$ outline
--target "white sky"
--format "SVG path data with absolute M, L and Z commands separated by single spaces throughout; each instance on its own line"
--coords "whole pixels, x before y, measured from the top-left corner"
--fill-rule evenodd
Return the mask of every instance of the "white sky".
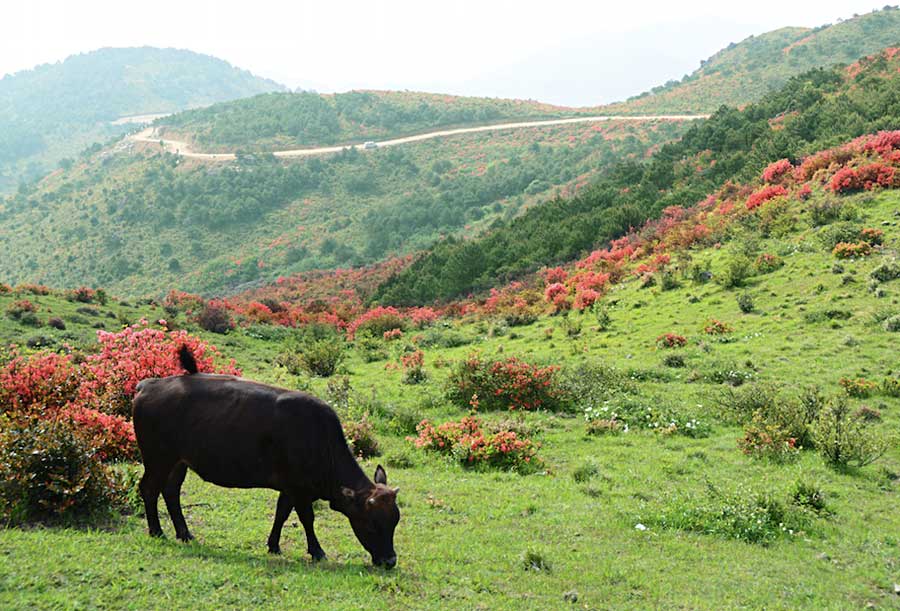
M 787 25 L 816 26 L 884 5 L 872 0 L 757 0 L 753 2 L 705 1 L 700 0 L 624 2 L 569 0 L 463 0 L 434 2 L 425 0 L 310 1 L 300 0 L 144 0 L 0 0 L 0 75 L 105 46 L 153 46 L 186 48 L 215 56 L 288 85 L 326 91 L 341 91 L 354 88 L 406 89 L 487 95 L 514 95 L 572 104 L 607 101 L 629 95 L 694 70 L 701 60 L 734 40 Z M 634 74 L 653 64 L 658 73 L 628 80 L 619 72 L 605 78 L 604 68 L 626 60 L 625 53 L 636 62 Z M 537 57 L 552 57 L 558 65 L 542 65 L 539 72 L 529 73 L 526 66 Z M 564 74 L 566 82 L 583 81 L 582 87 L 549 87 Z

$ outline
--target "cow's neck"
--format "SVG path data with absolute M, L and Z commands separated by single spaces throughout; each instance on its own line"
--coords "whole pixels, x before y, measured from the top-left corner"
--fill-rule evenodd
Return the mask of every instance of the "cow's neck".
M 329 496 L 325 498 L 331 502 L 333 508 L 341 510 L 346 499 L 342 489 L 348 488 L 358 494 L 364 494 L 375 486 L 365 474 L 353 456 L 348 452 L 344 458 L 337 460 L 334 466 L 335 470 L 333 481 L 333 489 Z

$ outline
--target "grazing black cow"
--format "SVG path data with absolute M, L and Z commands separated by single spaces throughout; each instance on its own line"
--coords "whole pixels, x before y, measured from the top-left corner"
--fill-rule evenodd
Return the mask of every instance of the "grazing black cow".
M 313 500 L 328 499 L 331 508 L 347 516 L 359 541 L 371 555 L 373 563 L 391 568 L 397 563 L 392 538 L 400 516 L 396 501 L 397 488 L 388 488 L 385 470 L 379 465 L 374 473 L 374 483 L 366 477 L 347 445 L 338 417 L 326 403 L 310 395 L 223 375 L 198 374 L 195 359 L 187 347 L 180 348 L 181 363 L 188 375 L 149 379 L 139 382 L 133 404 L 134 427 L 145 468 L 140 484 L 150 535 L 162 536 L 157 505 L 161 491 L 179 539 L 185 541 L 192 539 L 180 505 L 180 489 L 189 467 L 203 479 L 221 486 L 243 488 L 270 488 L 280 491 L 274 523 L 268 541 L 269 552 L 278 553 L 282 526 L 294 508 L 305 530 L 310 555 L 317 560 L 326 557 L 314 533 Z

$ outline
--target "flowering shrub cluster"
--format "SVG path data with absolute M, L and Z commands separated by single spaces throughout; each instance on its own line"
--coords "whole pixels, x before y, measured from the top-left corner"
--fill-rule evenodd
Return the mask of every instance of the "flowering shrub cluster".
M 368 415 L 364 414 L 359 420 L 345 420 L 342 424 L 344 434 L 353 453 L 360 458 L 368 458 L 381 455 L 381 450 L 374 433 L 374 427 L 368 419 Z
M 873 246 L 882 245 L 884 233 L 882 230 L 875 228 L 863 228 L 860 232 L 860 239 L 865 242 Z
M 801 449 L 798 444 L 796 438 L 791 436 L 790 432 L 772 421 L 764 419 L 761 414 L 755 414 L 752 421 L 745 429 L 743 437 L 738 440 L 738 446 L 743 453 L 754 458 L 763 458 L 778 462 L 782 462 L 797 457 Z
M 0 370 L 0 412 L 19 423 L 33 419 L 66 423 L 73 428 L 95 456 L 104 460 L 119 460 L 135 458 L 136 453 L 134 432 L 130 420 L 130 401 L 140 380 L 183 373 L 176 353 L 182 345 L 187 346 L 195 356 L 200 371 L 240 374 L 233 362 L 219 369 L 214 366 L 215 349 L 183 331 L 168 332 L 148 327 L 146 321 L 117 333 L 98 332 L 100 351 L 87 357 L 83 362 L 76 364 L 69 355 L 44 352 L 25 357 L 15 354 Z
M 480 420 L 473 416 L 468 416 L 457 422 L 450 421 L 434 427 L 427 419 L 422 421 L 416 426 L 417 438 L 407 438 L 419 448 L 449 455 L 466 467 L 487 467 L 516 470 L 523 473 L 535 470 L 541 466 L 541 462 L 537 455 L 539 445 L 527 438 L 520 437 L 515 431 L 507 430 L 488 432 L 483 429 Z
M 841 242 L 836 245 L 831 253 L 836 257 L 842 259 L 848 259 L 869 256 L 873 251 L 872 246 L 867 242 L 861 241 L 856 243 L 845 242 Z
M 461 407 L 468 407 L 473 396 L 477 396 L 479 407 L 488 410 L 531 410 L 538 409 L 557 410 L 564 407 L 564 394 L 558 378 L 559 367 L 553 366 L 543 367 L 531 364 L 514 357 L 495 361 L 487 360 L 476 354 L 459 363 L 448 379 L 448 398 Z
M 776 255 L 765 253 L 758 255 L 754 263 L 754 266 L 757 272 L 763 274 L 772 272 L 782 267 L 784 264 L 782 259 Z
M 401 339 L 403 336 L 403 331 L 399 328 L 395 328 L 383 332 L 383 339 L 386 341 L 391 341 Z
M 387 332 L 397 329 L 401 330 L 405 328 L 406 324 L 406 319 L 395 307 L 384 307 L 380 306 L 366 312 L 352 321 L 347 328 L 347 332 L 348 338 L 352 339 L 357 333 L 368 332 L 375 336 L 383 335 Z
M 858 167 L 844 167 L 834 174 L 828 186 L 830 190 L 836 193 L 850 193 L 865 190 L 871 190 L 877 187 L 888 188 L 895 186 L 895 168 L 878 162 Z
M 840 378 L 839 385 L 844 389 L 848 396 L 860 398 L 868 398 L 873 392 L 877 390 L 878 383 L 862 378 Z
M 656 342 L 657 346 L 663 348 L 679 348 L 687 345 L 687 339 L 683 336 L 673 333 L 666 333 L 657 337 Z
M 746 210 L 754 210 L 766 202 L 776 197 L 789 195 L 787 189 L 781 185 L 768 185 L 750 195 L 746 202 Z
M 765 183 L 774 184 L 778 183 L 784 179 L 789 178 L 794 168 L 790 161 L 787 159 L 782 159 L 772 163 L 766 167 L 762 174 L 762 179 Z
M 714 319 L 709 319 L 704 327 L 704 333 L 708 335 L 726 335 L 733 332 L 733 327 L 727 323 Z
M 400 357 L 401 365 L 404 371 L 403 382 L 407 384 L 417 384 L 423 382 L 427 376 L 424 370 L 424 351 L 417 350 L 413 352 Z

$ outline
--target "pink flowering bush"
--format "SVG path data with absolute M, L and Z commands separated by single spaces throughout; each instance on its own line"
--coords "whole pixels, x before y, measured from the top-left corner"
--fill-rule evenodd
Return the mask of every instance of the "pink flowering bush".
M 877 187 L 884 188 L 892 188 L 895 184 L 895 168 L 879 163 L 873 163 L 855 168 L 845 167 L 839 170 L 832 178 L 828 186 L 830 190 L 836 193 L 850 193 L 865 190 L 871 190 Z
M 768 185 L 750 195 L 746 202 L 746 206 L 747 210 L 752 210 L 759 207 L 764 203 L 779 196 L 786 196 L 788 193 L 787 189 L 781 185 Z
M 868 256 L 873 252 L 872 246 L 867 242 L 861 241 L 856 243 L 846 242 L 839 242 L 833 249 L 832 254 L 836 257 L 842 259 L 858 258 Z
M 383 339 L 386 341 L 392 341 L 400 339 L 403 337 L 403 332 L 400 328 L 395 328 L 384 332 L 383 335 Z
M 184 331 L 168 331 L 147 327 L 145 321 L 114 333 L 98 330 L 99 353 L 90 355 L 82 367 L 85 378 L 79 392 L 85 406 L 103 412 L 128 417 L 130 413 L 130 402 L 139 381 L 152 377 L 162 377 L 184 373 L 179 361 L 178 350 L 185 345 L 194 355 L 199 371 L 241 375 L 233 361 L 218 369 L 214 362 L 218 354 L 216 349 Z
M 0 369 L 0 412 L 15 414 L 52 414 L 77 399 L 80 384 L 81 374 L 68 355 L 62 355 L 54 353 L 40 353 L 30 356 L 19 356 L 14 353 L 14 357 Z
M 457 422 L 450 421 L 434 427 L 428 420 L 423 420 L 416 428 L 418 434 L 416 438 L 409 438 L 418 448 L 451 456 L 464 466 L 477 468 L 484 467 L 514 470 L 523 473 L 535 471 L 543 465 L 537 455 L 539 445 L 527 438 L 520 437 L 515 431 L 501 430 L 494 432 L 486 432 L 477 417 L 468 416 Z
M 790 177 L 793 171 L 793 166 L 788 159 L 782 159 L 772 163 L 766 167 L 762 174 L 763 181 L 770 184 L 777 184 L 786 178 L 784 177 Z
M 559 379 L 559 367 L 534 365 L 513 357 L 498 361 L 487 360 L 474 353 L 458 365 L 448 378 L 448 398 L 461 407 L 468 407 L 472 398 L 477 395 L 480 407 L 486 410 L 525 410 L 544 409 L 555 411 L 565 407 L 564 394 Z
M 780 268 L 784 265 L 783 260 L 778 256 L 773 254 L 763 253 L 758 256 L 755 261 L 754 266 L 757 272 L 763 274 L 772 272 Z
M 368 332 L 375 336 L 382 335 L 386 332 L 395 329 L 404 329 L 408 320 L 394 307 L 387 307 L 379 306 L 366 312 L 352 321 L 347 328 L 347 334 L 349 339 L 353 339 L 358 333 Z
M 709 319 L 704 327 L 704 333 L 708 335 L 726 335 L 733 332 L 733 327 L 727 323 L 714 319 Z

